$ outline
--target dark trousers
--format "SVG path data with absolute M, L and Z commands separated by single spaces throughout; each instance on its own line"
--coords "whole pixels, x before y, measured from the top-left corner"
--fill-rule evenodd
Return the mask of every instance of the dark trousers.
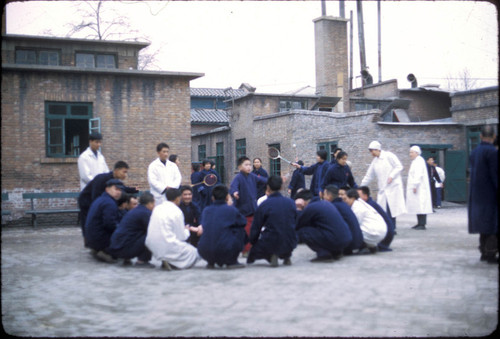
M 396 218 L 392 216 L 389 205 L 387 202 L 386 209 L 387 213 L 389 217 L 392 221 L 394 226 L 394 229 L 396 229 Z
M 418 224 L 416 225 L 425 226 L 426 224 L 427 215 L 425 214 L 417 214 L 417 218 Z
M 338 255 L 338 254 L 343 252 L 345 246 L 343 247 L 335 246 L 330 242 L 326 240 L 324 234 L 316 228 L 312 227 L 305 227 L 298 230 L 297 233 L 299 239 L 299 243 L 304 243 L 312 250 L 316 253 L 318 257 L 326 257 Z
M 133 243 L 123 248 L 118 250 L 110 249 L 106 249 L 106 252 L 117 258 L 126 259 L 131 259 L 137 257 L 139 261 L 148 262 L 151 260 L 152 255 L 145 245 L 145 241 L 146 235 L 143 235 L 135 240 Z

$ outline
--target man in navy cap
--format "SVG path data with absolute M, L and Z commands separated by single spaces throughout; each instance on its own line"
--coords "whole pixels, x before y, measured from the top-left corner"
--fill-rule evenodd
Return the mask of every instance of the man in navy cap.
M 119 215 L 118 206 L 116 202 L 120 197 L 124 188 L 123 183 L 117 179 L 111 179 L 106 182 L 106 186 L 105 190 L 100 197 L 95 200 L 92 204 L 89 211 L 85 227 L 85 237 L 87 245 L 92 251 L 92 254 L 98 259 L 107 262 L 114 262 L 115 260 L 109 253 L 108 249 L 111 237 L 119 222 Z
M 102 135 L 96 132 L 92 132 L 89 137 L 89 147 L 79 156 L 78 161 L 78 167 L 80 178 L 80 190 L 83 190 L 88 183 L 97 175 L 101 173 L 109 172 L 109 169 L 107 165 L 104 157 L 100 151 L 100 148 L 102 144 Z

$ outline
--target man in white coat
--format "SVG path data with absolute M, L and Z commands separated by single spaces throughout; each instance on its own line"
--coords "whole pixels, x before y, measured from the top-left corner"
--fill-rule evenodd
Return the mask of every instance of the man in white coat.
M 165 191 L 169 188 L 179 188 L 181 183 L 181 175 L 179 169 L 176 164 L 168 160 L 169 156 L 169 146 L 165 143 L 159 143 L 157 147 L 158 158 L 151 163 L 148 168 L 148 180 L 150 187 L 150 191 L 154 196 L 156 204 L 158 205 L 165 201 Z
M 80 179 L 80 189 L 83 190 L 88 183 L 97 175 L 103 173 L 109 172 L 109 169 L 107 165 L 104 157 L 99 150 L 102 144 L 102 135 L 96 132 L 92 132 L 89 137 L 89 147 L 79 156 L 78 161 L 78 167 Z
M 406 196 L 406 209 L 409 214 L 416 214 L 418 222 L 417 224 L 411 228 L 418 230 L 426 230 L 426 220 L 427 214 L 431 214 L 433 212 L 432 205 L 432 200 L 429 179 L 426 162 L 420 155 L 421 154 L 421 150 L 419 146 L 412 146 L 409 153 L 412 160 L 409 171 L 408 178 Z
M 179 189 L 169 188 L 166 193 L 167 200 L 154 208 L 149 222 L 147 234 L 145 242 L 147 248 L 151 251 L 154 258 L 162 262 L 162 268 L 169 271 L 176 268 L 181 269 L 192 267 L 200 258 L 198 254 L 197 248 L 186 242 L 190 235 L 190 231 L 195 232 L 200 236 L 202 232 L 202 227 L 185 226 L 183 213 L 179 206 L 181 202 L 181 192 Z
M 396 155 L 389 151 L 381 150 L 381 144 L 377 141 L 372 141 L 369 145 L 369 150 L 374 158 L 371 163 L 364 178 L 363 178 L 360 186 L 367 186 L 376 176 L 378 185 L 377 203 L 382 207 L 392 220 L 396 228 L 396 217 L 406 213 L 405 201 L 401 174 L 403 167 Z

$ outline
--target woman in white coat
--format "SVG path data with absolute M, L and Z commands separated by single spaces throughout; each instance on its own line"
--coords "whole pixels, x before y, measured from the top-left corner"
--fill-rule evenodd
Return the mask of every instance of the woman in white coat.
M 369 145 L 369 150 L 374 158 L 371 163 L 364 178 L 363 178 L 360 186 L 367 186 L 376 177 L 378 185 L 377 203 L 385 210 L 396 227 L 396 217 L 406 213 L 403 185 L 401 174 L 403 167 L 396 155 L 388 151 L 381 150 L 381 144 L 377 141 L 372 141 Z
M 411 146 L 409 155 L 412 160 L 408 176 L 406 196 L 406 209 L 409 214 L 416 214 L 418 222 L 417 224 L 411 228 L 418 230 L 426 230 L 426 220 L 427 214 L 431 214 L 433 211 L 432 206 L 432 202 L 428 171 L 426 161 L 420 156 L 421 150 L 419 146 Z

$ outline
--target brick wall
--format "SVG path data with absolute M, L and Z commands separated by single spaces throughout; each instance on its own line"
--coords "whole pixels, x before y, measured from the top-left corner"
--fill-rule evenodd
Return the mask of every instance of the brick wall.
M 161 141 L 169 144 L 171 153 L 179 154 L 181 158 L 181 171 L 184 183 L 189 181 L 191 157 L 190 140 L 190 116 L 189 81 L 183 77 L 81 74 L 68 74 L 25 72 L 3 70 L 2 76 L 2 131 L 1 135 L 2 149 L 2 192 L 15 193 L 9 202 L 2 206 L 19 209 L 29 203 L 20 201 L 21 192 L 46 191 L 79 191 L 79 178 L 76 158 L 50 158 L 46 156 L 45 101 L 80 102 L 91 102 L 93 106 L 93 116 L 101 118 L 101 131 L 104 137 L 102 151 L 111 170 L 116 161 L 123 160 L 130 164 L 129 177 L 125 183 L 129 185 L 138 185 L 142 190 L 149 189 L 147 181 L 147 166 L 157 157 L 156 146 Z
M 492 87 L 488 88 L 463 92 L 452 93 L 451 100 L 452 105 L 451 110 L 453 121 L 467 125 L 498 124 L 499 108 L 498 87 Z

